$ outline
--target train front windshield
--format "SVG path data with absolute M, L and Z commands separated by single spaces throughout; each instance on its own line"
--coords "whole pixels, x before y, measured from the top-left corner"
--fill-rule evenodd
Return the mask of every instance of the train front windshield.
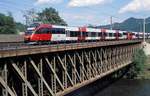
M 39 25 L 40 27 L 40 24 L 38 23 L 33 23 L 35 24 L 30 24 L 32 25 L 28 26 L 26 33 L 25 31 L 25 35 L 32 35 L 32 34 Z
M 27 30 L 25 33 L 25 35 L 33 35 L 31 34 L 35 31 L 31 30 Z

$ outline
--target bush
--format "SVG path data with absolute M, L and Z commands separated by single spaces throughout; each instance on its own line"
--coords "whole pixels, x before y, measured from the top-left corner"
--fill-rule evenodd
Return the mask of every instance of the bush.
M 15 22 L 13 18 L 14 17 L 8 16 L 7 16 L 3 14 L 0 13 L 0 34 L 15 34 L 16 33 Z
M 127 78 L 132 79 L 136 78 L 136 76 L 137 78 L 139 74 L 143 72 L 144 68 L 144 64 L 146 63 L 146 59 L 147 57 L 144 52 L 143 49 L 140 49 L 134 54 L 133 63 L 128 73 L 127 74 Z

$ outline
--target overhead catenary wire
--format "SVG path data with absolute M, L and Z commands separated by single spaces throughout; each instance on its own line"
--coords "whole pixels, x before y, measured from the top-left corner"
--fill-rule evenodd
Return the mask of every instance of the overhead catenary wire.
M 114 23 L 118 21 L 118 22 L 122 21 L 122 18 L 121 18 L 115 14 L 110 13 L 109 14 L 107 10 L 107 12 L 105 11 L 96 11 L 102 9 L 99 7 L 95 7 L 97 8 L 92 9 L 94 8 L 89 8 L 87 13 L 92 13 L 90 12 L 98 14 L 97 13 L 102 14 L 102 16 L 107 16 L 107 20 L 106 18 L 107 22 L 110 22 L 106 24 L 112 25 L 111 27 L 110 25 L 110 30 L 112 28 Z M 119 9 L 115 7 L 114 8 L 111 4 L 110 6 L 107 6 L 114 10 Z M 117 20 L 117 21 L 114 20 L 118 19 Z M 93 10 L 94 10 L 94 11 L 93 12 Z M 103 18 L 103 20 L 104 20 L 104 19 Z

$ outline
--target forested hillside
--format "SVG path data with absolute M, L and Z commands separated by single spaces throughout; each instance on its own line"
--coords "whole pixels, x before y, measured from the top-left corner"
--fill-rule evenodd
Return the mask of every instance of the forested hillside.
M 20 32 L 24 32 L 26 30 L 26 26 L 23 24 L 19 22 L 15 22 L 15 21 L 12 15 L 10 14 L 7 15 L 0 13 L 0 34 L 18 34 Z M 67 25 L 67 23 L 62 19 L 63 18 L 59 16 L 59 12 L 55 9 L 51 7 L 47 8 L 46 8 L 41 11 L 42 12 L 37 12 L 36 15 L 37 13 L 36 22 L 38 22 L 51 24 L 60 25 Z
M 143 19 L 137 19 L 132 17 L 120 23 L 114 23 L 113 25 L 113 29 L 116 29 L 114 30 L 118 29 L 118 30 L 133 31 L 139 32 L 143 31 Z M 150 26 L 149 28 L 150 24 L 150 17 L 146 19 L 146 32 L 150 32 Z M 103 25 L 105 26 L 101 25 L 103 26 L 96 26 L 99 28 L 105 28 L 110 29 L 110 25 Z

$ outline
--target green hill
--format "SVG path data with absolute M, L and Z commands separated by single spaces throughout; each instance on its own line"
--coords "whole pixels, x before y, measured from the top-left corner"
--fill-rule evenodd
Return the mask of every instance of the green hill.
M 143 31 L 143 19 L 139 19 L 131 17 L 132 18 L 129 18 L 126 20 L 120 23 L 115 23 L 113 24 L 113 28 L 114 30 L 118 30 L 133 31 L 139 32 Z M 150 26 L 149 28 L 150 24 L 150 17 L 146 19 L 146 32 L 150 32 Z M 103 28 L 110 29 L 110 25 L 104 25 L 100 26 L 97 26 L 97 28 Z

